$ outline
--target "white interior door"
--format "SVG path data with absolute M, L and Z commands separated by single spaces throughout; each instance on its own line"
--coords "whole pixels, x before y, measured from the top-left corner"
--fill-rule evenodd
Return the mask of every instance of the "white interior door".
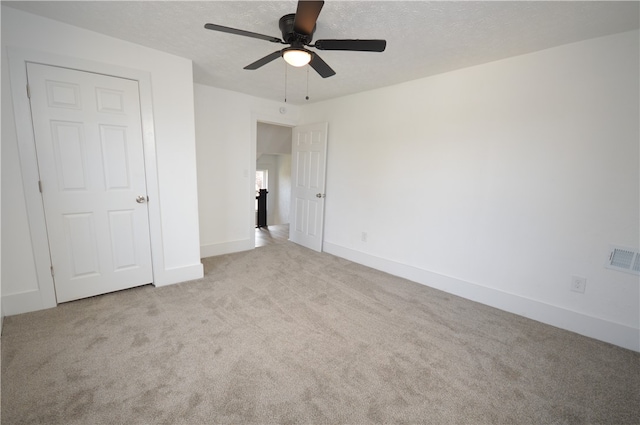
M 57 67 L 28 63 L 27 70 L 36 147 L 57 301 L 64 302 L 146 284 L 152 282 L 152 269 L 143 147 L 138 85 L 137 81 Z
M 319 252 L 322 251 L 325 195 L 325 180 L 328 122 L 296 127 L 293 130 L 292 161 L 291 165 L 292 183 L 292 188 L 290 222 L 290 240 L 294 242 Z

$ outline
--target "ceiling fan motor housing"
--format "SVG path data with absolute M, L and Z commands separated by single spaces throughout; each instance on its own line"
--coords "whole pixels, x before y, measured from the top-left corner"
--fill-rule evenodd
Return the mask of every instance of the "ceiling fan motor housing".
M 304 45 L 311 43 L 316 28 L 315 24 L 311 34 L 299 34 L 294 31 L 294 23 L 296 14 L 294 13 L 282 16 L 279 21 L 279 27 L 281 31 L 283 41 L 289 44 L 297 43 L 301 43 Z

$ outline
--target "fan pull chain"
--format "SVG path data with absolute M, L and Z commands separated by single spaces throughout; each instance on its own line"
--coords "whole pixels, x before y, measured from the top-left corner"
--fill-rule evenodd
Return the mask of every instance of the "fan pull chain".
M 287 100 L 287 66 L 285 62 L 285 79 L 284 96 L 284 101 L 286 104 Z
M 306 95 L 305 99 L 308 100 L 309 100 L 309 70 L 310 66 L 308 64 L 307 66 L 307 82 L 306 91 Z

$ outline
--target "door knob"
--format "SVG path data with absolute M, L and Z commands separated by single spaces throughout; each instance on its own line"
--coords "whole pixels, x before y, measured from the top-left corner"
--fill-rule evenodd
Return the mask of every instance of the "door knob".
M 317 193 L 315 196 L 318 198 L 324 198 L 325 196 L 325 194 Z
M 147 199 L 145 196 L 142 195 L 138 195 L 140 196 L 137 196 L 136 201 L 138 203 L 145 203 Z

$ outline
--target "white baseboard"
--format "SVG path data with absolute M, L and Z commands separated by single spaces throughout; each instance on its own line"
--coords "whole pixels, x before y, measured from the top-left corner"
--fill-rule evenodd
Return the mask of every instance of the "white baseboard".
M 330 254 L 397 276 L 477 302 L 563 329 L 629 349 L 640 352 L 640 330 L 629 326 L 609 321 L 562 308 L 524 297 L 421 269 L 340 246 L 324 241 L 323 250 Z
M 39 290 L 31 290 L 33 291 L 22 292 L 22 293 L 2 295 L 2 311 L 3 315 L 8 316 L 30 312 L 51 308 L 56 306 L 55 301 L 53 304 L 47 303 L 43 300 L 43 293 Z
M 251 243 L 251 239 L 245 239 L 243 240 L 239 240 L 221 243 L 213 244 L 201 245 L 200 250 L 201 258 L 204 258 L 232 253 L 250 250 L 254 248 Z
M 187 281 L 201 279 L 204 275 L 204 269 L 202 263 L 198 263 L 192 265 L 163 270 L 162 273 L 154 275 L 154 286 L 159 287 Z
M 1 299 L 2 305 L 2 314 L 8 316 L 46 309 L 56 307 L 55 298 L 52 302 L 44 299 L 44 293 L 40 290 L 34 290 L 15 294 L 3 294 Z M 204 274 L 203 264 L 198 263 L 193 265 L 164 270 L 160 273 L 154 274 L 154 285 L 158 287 L 202 278 Z

